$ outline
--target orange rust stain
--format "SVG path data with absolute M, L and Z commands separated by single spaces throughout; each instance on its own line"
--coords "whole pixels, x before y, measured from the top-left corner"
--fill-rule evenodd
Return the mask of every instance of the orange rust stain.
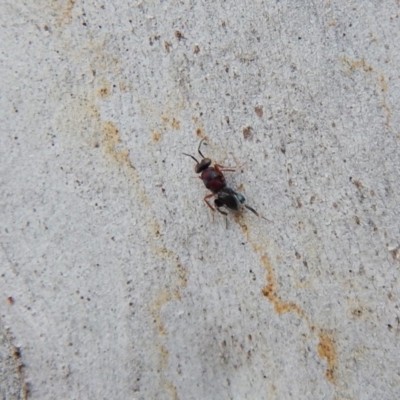
M 102 147 L 106 154 L 112 157 L 116 161 L 121 164 L 132 166 L 129 157 L 129 151 L 126 147 L 122 145 L 122 140 L 121 140 L 119 131 L 116 127 L 112 122 L 108 121 L 103 123 L 102 126 L 103 136 L 101 142 Z
M 202 138 L 206 138 L 203 127 L 201 121 L 198 117 L 194 117 L 192 118 L 194 125 L 195 123 L 196 129 L 195 134 L 196 132 L 197 137 Z
M 247 225 L 244 222 L 244 217 L 242 213 L 238 213 L 240 214 L 234 214 L 234 218 L 237 223 L 239 223 L 241 228 L 244 235 L 246 235 L 247 240 L 250 240 L 248 229 Z M 254 246 L 253 247 L 254 249 Z
M 95 79 L 100 82 L 98 82 L 97 96 L 101 98 L 101 99 L 105 99 L 107 98 L 111 95 L 112 91 L 111 85 L 109 81 L 103 77 L 98 78 L 100 79 Z
M 161 133 L 157 131 L 154 131 L 152 135 L 152 138 L 153 142 L 158 142 L 161 138 Z
M 391 109 L 385 100 L 384 100 L 382 104 L 382 107 L 386 115 L 386 119 L 385 123 L 388 127 L 391 118 L 393 114 Z
M 254 251 L 261 255 L 260 260 L 266 270 L 266 279 L 267 283 L 262 290 L 262 294 L 273 304 L 275 312 L 279 314 L 290 312 L 294 312 L 305 321 L 309 328 L 310 332 L 318 332 L 318 330 L 312 322 L 308 315 L 296 304 L 291 302 L 286 302 L 279 298 L 277 294 L 277 284 L 275 274 L 268 256 L 264 253 L 265 245 L 259 241 L 257 242 L 253 241 L 248 227 L 244 222 L 244 217 L 240 214 L 234 218 L 240 226 L 249 243 L 252 245 Z M 325 374 L 329 382 L 335 383 L 335 371 L 337 367 L 337 359 L 334 342 L 327 334 L 319 333 L 319 342 L 317 350 L 320 357 L 327 359 L 327 368 Z M 301 257 L 300 253 L 297 257 L 297 258 Z
M 74 8 L 75 4 L 75 0 L 68 0 L 64 3 L 66 4 L 65 8 L 63 12 L 63 21 L 61 22 L 70 23 L 72 20 L 72 11 Z
M 346 63 L 350 69 L 351 70 L 353 71 L 357 69 L 361 69 L 365 71 L 363 72 L 371 72 L 373 71 L 373 67 L 371 65 L 367 64 L 366 60 L 364 58 L 360 60 L 351 60 L 347 57 L 345 55 L 342 59 L 344 63 Z
M 311 282 L 309 281 L 298 282 L 300 281 L 296 282 L 296 288 L 304 290 L 305 289 L 310 288 L 311 284 Z
M 334 341 L 327 334 L 321 333 L 319 335 L 318 353 L 321 358 L 326 359 L 327 363 L 327 368 L 325 373 L 327 380 L 331 382 L 331 383 L 335 383 L 335 371 L 337 363 L 337 359 Z
M 170 381 L 168 384 L 168 388 L 170 391 L 172 395 L 172 399 L 175 400 L 179 400 L 179 398 L 178 393 L 176 388 Z
M 86 108 L 85 113 L 87 113 L 90 118 L 96 119 L 100 119 L 100 113 L 98 109 L 95 105 L 91 104 L 88 104 Z
M 388 89 L 387 79 L 385 77 L 381 72 L 378 76 L 378 80 L 380 84 L 382 93 L 383 92 L 386 92 Z
M 140 196 L 140 200 L 143 204 L 147 205 L 151 204 L 145 190 L 139 185 L 140 179 L 134 166 L 129 156 L 129 149 L 124 145 L 120 136 L 120 133 L 116 126 L 110 120 L 101 124 L 102 135 L 100 138 L 99 143 L 96 143 L 96 147 L 100 147 L 106 156 L 113 160 L 136 185 L 138 195 Z
M 128 84 L 124 82 L 119 82 L 118 85 L 119 90 L 122 92 L 126 92 L 132 89 L 132 85 L 130 84 Z
M 294 303 L 284 302 L 277 296 L 276 291 L 276 280 L 274 272 L 269 259 L 266 254 L 262 254 L 260 258 L 261 263 L 263 264 L 267 272 L 267 285 L 263 288 L 262 293 L 274 306 L 274 310 L 279 314 L 290 312 L 295 312 L 301 317 L 305 319 L 308 324 L 308 319 L 306 314 L 301 310 L 301 308 Z M 240 225 L 244 234 L 246 235 L 247 239 L 252 245 L 255 252 L 259 253 L 263 253 L 263 247 L 253 242 L 251 239 L 247 225 L 243 221 L 243 217 L 240 213 L 235 219 Z
M 167 349 L 164 345 L 160 345 L 160 356 L 161 354 L 160 366 L 162 371 L 166 371 L 168 368 L 168 361 L 169 353 Z M 171 381 L 165 378 L 164 374 L 162 374 L 161 380 L 163 385 L 171 392 L 172 398 L 172 399 L 177 400 L 179 400 L 178 394 L 176 388 Z
M 158 238 L 162 236 L 160 232 L 160 226 L 157 220 L 153 219 L 150 225 L 152 228 L 153 234 Z
M 263 288 L 262 292 L 264 296 L 268 298 L 268 299 L 274 306 L 275 311 L 279 314 L 290 312 L 295 312 L 302 317 L 306 317 L 300 307 L 293 303 L 284 302 L 277 296 L 276 291 L 276 281 L 274 273 L 272 267 L 268 258 L 266 255 L 262 255 L 260 260 L 266 269 L 267 273 L 267 285 Z
M 183 288 L 186 287 L 187 283 L 188 270 L 183 265 L 180 260 L 179 256 L 172 251 L 169 250 L 164 247 L 158 248 L 160 247 L 153 247 L 153 252 L 161 258 L 165 260 L 167 258 L 173 261 L 175 268 L 179 281 L 179 286 L 174 292 L 174 297 L 180 300 L 179 288 Z
M 348 75 L 358 69 L 362 69 L 366 73 L 370 73 L 375 72 L 375 76 L 376 78 L 377 84 L 380 88 L 382 93 L 382 103 L 381 105 L 386 117 L 385 125 L 388 126 L 390 125 L 390 120 L 393 114 L 391 109 L 387 102 L 384 94 L 388 89 L 388 85 L 386 77 L 383 74 L 376 71 L 374 69 L 372 66 L 366 63 L 365 59 L 357 60 L 351 60 L 345 56 L 341 60 L 349 67 L 349 71 L 346 71 L 347 76 Z
M 163 323 L 161 316 L 161 308 L 172 299 L 172 296 L 170 292 L 164 290 L 164 291 L 159 292 L 159 293 L 152 305 L 151 310 L 158 332 L 162 335 L 166 335 L 166 330 Z
M 98 89 L 98 96 L 104 99 L 110 96 L 111 93 L 110 88 L 111 87 L 104 86 Z
M 19 382 L 16 381 L 15 384 L 19 386 L 20 393 L 20 397 L 24 400 L 28 399 L 30 392 L 30 384 L 26 381 L 25 372 L 25 365 L 22 360 L 22 357 L 20 348 L 14 345 L 13 342 L 14 339 L 7 328 L 3 331 L 5 336 L 6 341 L 3 343 L 7 346 L 5 348 L 12 358 L 12 365 L 9 366 L 15 371 L 19 378 Z
M 152 305 L 151 311 L 156 325 L 159 333 L 164 336 L 168 333 L 162 321 L 161 314 L 161 308 L 173 298 L 174 294 L 167 291 L 161 291 Z M 173 399 L 179 399 L 176 388 L 170 380 L 166 379 L 164 372 L 168 369 L 168 362 L 169 354 L 168 350 L 165 345 L 159 344 L 160 361 L 161 379 L 162 384 L 171 392 Z
M 161 365 L 163 369 L 166 369 L 168 366 L 168 362 L 167 364 L 169 353 L 165 346 L 161 346 Z
M 180 122 L 174 117 L 164 115 L 161 117 L 162 123 L 165 125 L 169 125 L 172 129 L 176 130 L 179 130 L 180 128 Z M 165 127 L 164 130 L 166 129 Z
M 54 8 L 58 15 L 57 21 L 56 21 L 59 25 L 71 23 L 72 19 L 72 11 L 75 5 L 75 0 L 66 0 L 68 1 L 60 2 L 51 2 L 51 6 Z
M 175 130 L 179 130 L 180 128 L 180 122 L 174 118 L 172 118 L 171 127 Z
M 72 17 L 71 13 L 73 8 L 75 4 L 75 0 L 67 0 L 66 5 L 66 10 L 65 12 L 67 16 L 71 18 Z

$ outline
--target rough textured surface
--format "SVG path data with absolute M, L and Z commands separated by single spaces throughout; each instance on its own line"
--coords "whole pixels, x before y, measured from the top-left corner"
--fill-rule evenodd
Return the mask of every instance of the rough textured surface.
M 68 399 L 395 399 L 400 392 L 399 345 L 400 323 L 399 246 L 400 108 L 400 3 L 394 1 L 324 1 L 280 1 L 220 3 L 193 1 L 169 2 L 5 1 L 0 6 L 1 73 L 0 120 L 0 262 L 1 394 L 3 398 Z M 193 172 L 194 162 L 181 152 L 195 154 L 199 139 L 208 138 L 204 153 L 223 164 L 242 168 L 226 174 L 229 184 L 244 193 L 249 203 L 269 220 L 259 219 L 249 212 L 227 220 L 208 209 L 201 199 L 207 192 Z

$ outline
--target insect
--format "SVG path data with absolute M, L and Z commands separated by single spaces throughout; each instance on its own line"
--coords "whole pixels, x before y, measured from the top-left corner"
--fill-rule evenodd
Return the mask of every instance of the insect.
M 212 165 L 211 159 L 204 156 L 200 149 L 204 139 L 202 139 L 198 147 L 198 152 L 202 158 L 200 162 L 192 155 L 183 152 L 183 154 L 192 158 L 196 163 L 195 172 L 200 175 L 199 177 L 203 182 L 207 189 L 209 189 L 212 193 L 205 195 L 204 200 L 209 208 L 215 211 L 215 209 L 222 214 L 227 215 L 225 211 L 221 210 L 222 206 L 237 212 L 242 205 L 256 215 L 259 216 L 257 212 L 251 207 L 245 204 L 245 197 L 227 186 L 223 172 L 232 171 L 236 169 L 223 167 L 222 165 L 216 164 Z M 215 208 L 211 205 L 208 200 L 215 195 L 214 203 Z

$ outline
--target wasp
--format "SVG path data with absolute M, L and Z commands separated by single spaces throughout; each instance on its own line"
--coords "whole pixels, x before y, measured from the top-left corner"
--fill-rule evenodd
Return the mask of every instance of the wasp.
M 259 217 L 259 214 L 251 207 L 245 204 L 245 197 L 231 188 L 228 187 L 223 172 L 232 171 L 236 170 L 232 168 L 227 168 L 215 163 L 212 166 L 212 160 L 203 155 L 200 149 L 204 139 L 202 139 L 199 144 L 198 149 L 198 153 L 202 158 L 200 162 L 192 155 L 183 152 L 183 154 L 192 158 L 196 162 L 195 171 L 203 182 L 206 188 L 210 190 L 213 193 L 208 194 L 203 198 L 208 207 L 214 211 L 215 209 L 223 215 L 227 215 L 226 211 L 221 210 L 222 206 L 234 211 L 238 211 L 242 205 Z M 214 203 L 214 207 L 210 204 L 209 199 L 215 196 Z

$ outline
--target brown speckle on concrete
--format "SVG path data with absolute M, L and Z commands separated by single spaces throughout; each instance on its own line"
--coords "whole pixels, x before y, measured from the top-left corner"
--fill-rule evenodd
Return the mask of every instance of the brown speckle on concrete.
M 250 126 L 248 126 L 243 128 L 243 135 L 244 139 L 248 140 L 252 138 L 253 136 L 253 128 Z
M 175 30 L 174 34 L 176 38 L 180 41 L 180 40 L 185 39 L 185 38 L 181 31 L 177 30 Z
M 393 260 L 399 260 L 400 258 L 400 249 L 398 246 L 397 248 L 391 249 L 390 251 L 391 257 L 392 255 Z
M 356 189 L 360 189 L 358 190 L 362 189 L 364 187 L 362 183 L 358 180 L 354 179 L 352 179 L 352 183 L 358 188 Z
M 172 46 L 171 42 L 167 41 L 164 41 L 164 47 L 165 51 L 169 53 L 172 47 Z
M 263 115 L 263 107 L 259 105 L 258 104 L 255 108 L 255 112 L 257 116 L 261 118 Z

